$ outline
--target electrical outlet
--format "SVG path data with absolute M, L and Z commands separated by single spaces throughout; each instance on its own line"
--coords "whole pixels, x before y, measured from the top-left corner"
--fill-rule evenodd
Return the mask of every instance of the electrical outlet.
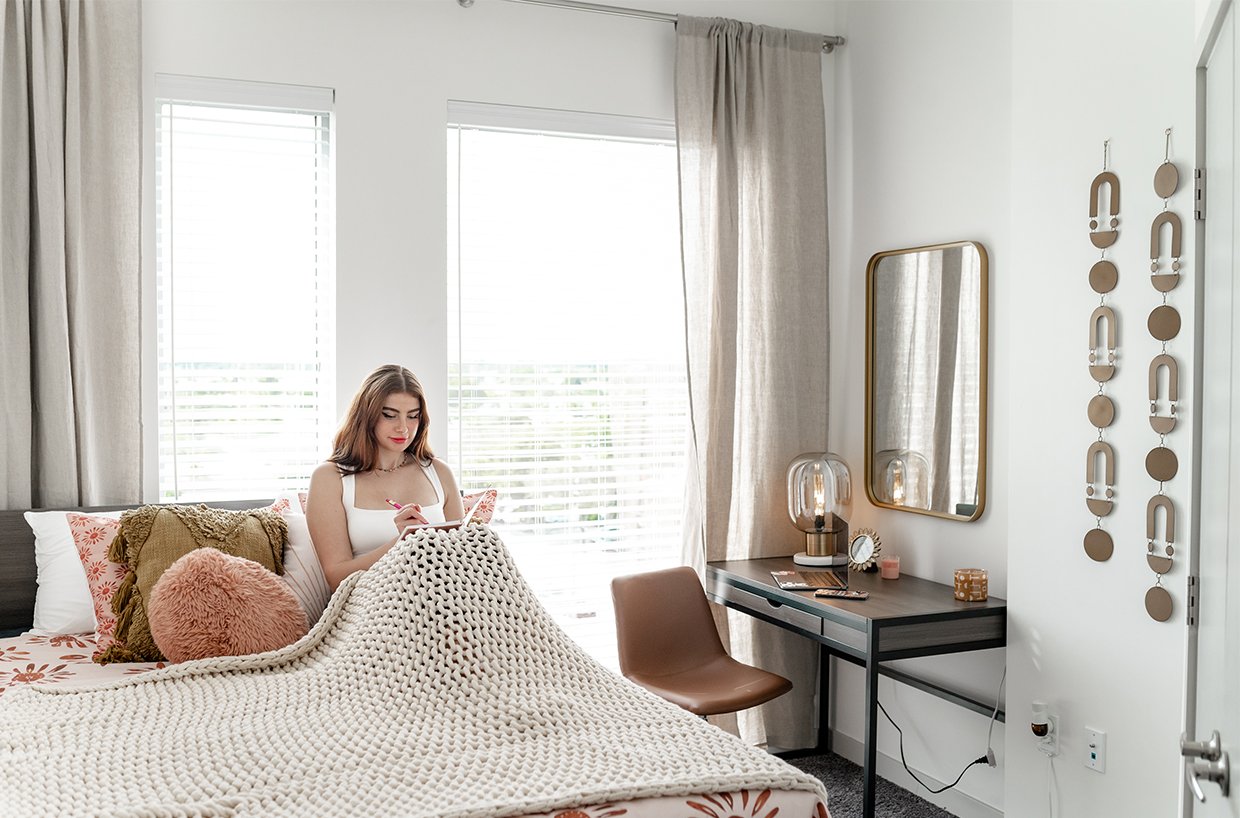
M 1059 752 L 1059 721 L 1058 716 L 1054 715 L 1047 716 L 1048 722 L 1050 728 L 1049 733 L 1038 741 L 1037 748 L 1040 752 L 1050 757 L 1058 756 Z
M 1085 743 L 1084 765 L 1101 773 L 1105 773 L 1106 737 L 1105 732 L 1089 727 L 1085 727 Z

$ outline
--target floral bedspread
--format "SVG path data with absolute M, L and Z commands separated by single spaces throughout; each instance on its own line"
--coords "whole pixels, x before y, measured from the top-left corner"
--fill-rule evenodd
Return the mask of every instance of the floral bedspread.
M 43 636 L 28 633 L 0 640 L 0 694 L 28 685 L 61 685 L 73 687 L 103 683 L 165 667 L 165 662 L 97 664 L 90 659 L 96 647 L 95 634 Z M 826 808 L 814 793 L 807 791 L 766 790 L 761 792 L 712 793 L 686 797 L 643 798 L 619 803 L 585 806 L 571 810 L 561 810 L 527 818 L 776 818 L 829 818 Z
M 97 646 L 94 633 L 85 634 L 44 636 L 27 633 L 17 637 L 0 639 L 0 695 L 9 690 L 28 685 L 59 685 L 74 686 L 98 684 L 164 667 L 164 662 L 95 664 L 91 658 Z

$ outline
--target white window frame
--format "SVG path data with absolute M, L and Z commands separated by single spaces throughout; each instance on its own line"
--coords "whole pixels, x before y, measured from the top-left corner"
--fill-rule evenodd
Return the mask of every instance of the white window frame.
M 316 239 L 316 286 L 328 296 L 320 305 L 320 329 L 318 333 L 320 413 L 326 428 L 333 431 L 336 419 L 335 392 L 336 341 L 335 336 L 335 136 L 334 89 L 320 87 L 156 73 L 152 98 L 154 127 L 147 131 L 153 165 L 148 188 L 151 200 L 147 213 L 150 227 L 145 249 L 149 261 L 144 279 L 144 301 L 150 308 L 144 320 L 144 350 L 150 361 L 144 368 L 144 416 L 148 431 L 144 438 L 147 448 L 144 458 L 146 470 L 144 495 L 155 500 L 166 500 L 161 483 L 159 450 L 163 439 L 160 424 L 161 355 L 159 322 L 160 292 L 158 220 L 160 207 L 154 163 L 158 161 L 158 132 L 162 125 L 162 103 L 169 102 L 326 115 L 329 148 L 326 171 L 331 182 L 331 204 L 318 210 L 321 220 Z M 259 496 L 245 499 L 266 499 L 286 486 L 273 485 Z M 184 499 L 192 502 L 200 498 L 187 495 Z
M 675 146 L 675 123 L 665 120 L 568 111 L 559 111 L 467 102 L 448 101 L 448 127 L 450 137 L 453 130 L 480 130 L 613 141 L 652 142 Z M 623 573 L 671 566 L 680 562 L 679 534 L 677 530 L 675 549 L 661 558 L 639 548 L 633 551 L 632 568 L 618 572 Z M 462 345 L 460 315 L 449 311 L 449 384 L 453 381 L 453 367 L 459 365 Z M 460 305 L 461 289 L 465 285 L 462 281 L 460 246 L 449 250 L 449 272 L 450 304 Z M 588 613 L 577 614 L 596 620 L 599 628 L 609 629 L 614 640 L 613 612 L 609 602 L 591 606 Z M 466 450 L 460 437 L 464 429 L 457 416 L 448 418 L 452 438 L 451 455 L 458 457 Z M 520 567 L 522 563 L 520 536 L 514 530 L 506 539 Z M 582 644 L 604 663 L 615 667 L 614 641 L 609 655 L 595 652 L 590 644 Z M 487 486 L 468 486 L 468 477 L 460 463 L 452 463 L 467 491 Z M 558 613 L 552 612 L 573 635 L 572 612 Z M 449 180 L 449 206 L 458 197 L 461 183 L 459 176 L 455 183 Z M 460 216 L 449 218 L 449 229 L 455 228 L 458 242 L 460 234 Z M 536 593 L 542 594 L 536 579 L 528 575 L 533 566 L 524 569 Z M 546 555 L 531 556 L 542 568 Z M 450 152 L 450 172 L 459 173 L 460 164 L 452 165 Z M 606 522 L 601 522 L 604 540 L 608 538 Z M 447 404 L 460 408 L 450 393 Z M 684 479 L 681 472 L 669 476 L 678 481 Z M 676 492 L 676 503 L 684 493 L 681 487 Z M 687 381 L 684 398 L 687 425 Z M 618 549 L 599 545 L 610 554 Z M 501 493 L 500 508 L 504 505 L 503 488 L 498 487 Z M 499 517 L 500 530 L 503 534 L 504 519 Z M 552 597 L 566 592 L 554 590 Z M 553 605 L 550 597 L 543 603 Z M 687 427 L 683 436 L 687 445 Z M 681 288 L 677 277 L 676 288 Z

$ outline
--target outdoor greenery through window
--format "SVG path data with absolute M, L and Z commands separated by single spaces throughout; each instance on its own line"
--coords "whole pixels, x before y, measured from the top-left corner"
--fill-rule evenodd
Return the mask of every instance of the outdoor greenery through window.
M 615 576 L 678 565 L 687 434 L 687 401 L 676 157 L 671 124 L 461 104 L 450 110 L 449 147 L 449 458 L 465 490 L 498 489 L 498 508 L 493 524 L 539 598 L 569 635 L 607 666 L 617 667 L 610 579 Z
M 159 464 L 159 496 L 162 501 L 267 498 L 282 490 L 306 487 L 312 470 L 329 453 L 334 421 L 334 288 L 332 230 L 334 207 L 330 152 L 332 90 L 157 75 L 156 254 Z

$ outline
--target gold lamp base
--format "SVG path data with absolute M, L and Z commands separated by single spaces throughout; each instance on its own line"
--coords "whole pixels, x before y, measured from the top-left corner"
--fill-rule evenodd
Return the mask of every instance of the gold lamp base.
M 845 523 L 842 531 L 805 532 L 806 538 L 806 551 L 798 553 L 793 557 L 794 562 L 799 565 L 822 567 L 827 566 L 842 566 L 848 564 L 847 548 L 848 531 Z

